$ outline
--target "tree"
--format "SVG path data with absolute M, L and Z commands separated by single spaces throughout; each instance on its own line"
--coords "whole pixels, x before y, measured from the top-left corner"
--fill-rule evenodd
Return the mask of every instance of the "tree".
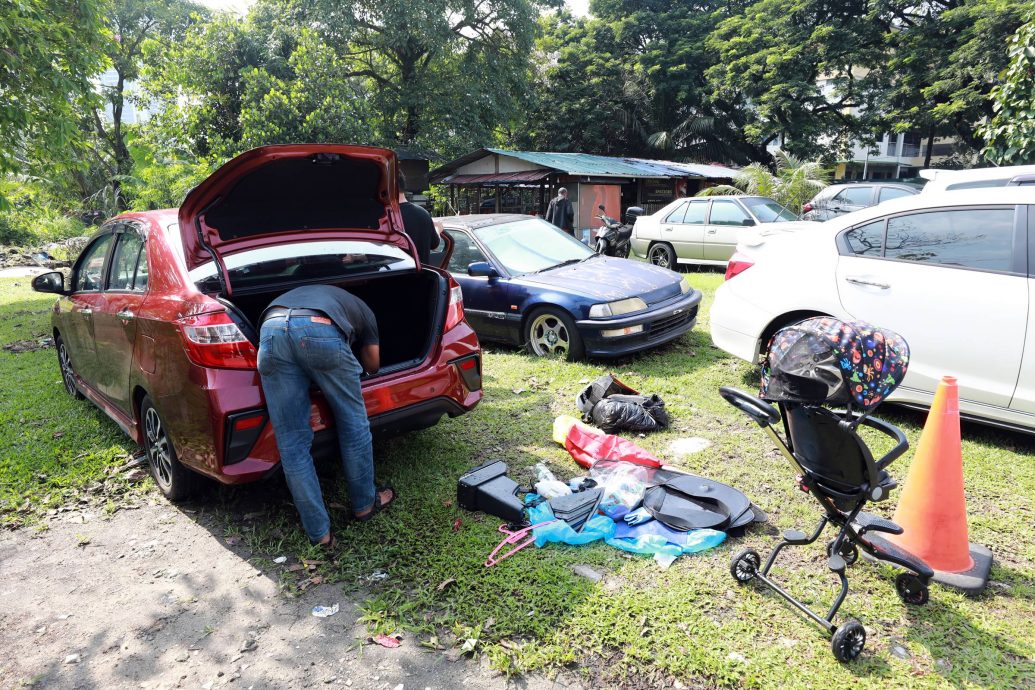
M 21 168 L 27 141 L 33 140 L 45 147 L 61 149 L 71 146 L 76 136 L 74 105 L 91 94 L 90 78 L 100 71 L 103 61 L 102 45 L 105 37 L 103 16 L 108 4 L 103 0 L 23 0 L 15 3 L 6 3 L 0 23 L 0 121 L 0 175 L 12 172 Z
M 976 131 L 976 124 L 993 114 L 990 94 L 997 76 L 1006 66 L 1008 58 L 1002 43 L 1020 27 L 1022 14 L 1029 5 L 1028 0 L 930 0 L 918 3 L 912 0 L 891 0 L 880 5 L 881 10 L 873 16 L 884 28 L 887 45 L 887 59 L 876 64 L 871 78 L 877 88 L 874 108 L 884 129 L 898 132 L 911 131 L 920 133 L 927 141 L 924 167 L 930 167 L 934 138 L 951 135 L 972 151 L 978 151 L 983 144 Z
M 861 75 L 883 58 L 883 31 L 867 14 L 868 3 L 857 0 L 830 3 L 824 0 L 757 0 L 726 16 L 708 37 L 708 45 L 719 57 L 707 73 L 715 108 L 739 116 L 744 139 L 762 149 L 776 141 L 787 151 L 800 155 L 812 155 L 830 148 L 840 136 L 864 137 L 870 133 L 867 117 L 871 83 Z
M 777 151 L 775 156 L 776 164 L 776 174 L 760 163 L 753 163 L 739 170 L 733 181 L 733 185 L 721 185 L 703 189 L 697 196 L 707 196 L 737 194 L 746 194 L 770 197 L 800 215 L 803 205 L 814 197 L 817 192 L 829 184 L 831 172 L 818 161 L 805 161 L 782 151 Z
M 524 86 L 538 15 L 543 8 L 560 5 L 559 0 L 357 0 L 346 3 L 335 0 L 297 0 L 284 3 L 297 8 L 290 20 L 313 30 L 347 68 L 343 76 L 367 78 L 373 105 L 377 110 L 385 144 L 453 154 L 487 142 L 499 124 L 506 121 L 517 109 Z
M 1035 164 L 1035 11 L 1028 16 L 1027 22 L 1011 37 L 1008 51 L 1010 58 L 1009 67 L 1000 75 L 1001 81 L 992 91 L 994 116 L 980 129 L 986 143 L 982 153 L 988 160 L 997 165 Z
M 181 38 L 192 21 L 200 20 L 201 8 L 185 0 L 113 0 L 113 6 L 108 20 L 112 38 L 104 48 L 114 74 L 114 83 L 101 85 L 102 100 L 110 109 L 110 122 L 105 123 L 106 117 L 96 103 L 92 104 L 89 114 L 94 132 L 100 145 L 98 161 L 107 171 L 116 210 L 122 210 L 129 206 L 121 190 L 123 178 L 130 174 L 133 163 L 127 140 L 123 117 L 128 97 L 127 88 L 130 83 L 139 80 L 147 42 L 172 42 Z
M 525 125 L 513 143 L 518 147 L 554 151 L 572 151 L 614 155 L 627 155 L 640 152 L 645 148 L 640 124 L 646 116 L 649 92 L 642 75 L 637 73 L 632 56 L 619 44 L 611 26 L 601 20 L 576 18 L 566 11 L 540 19 L 542 34 L 536 45 L 533 85 L 526 100 Z

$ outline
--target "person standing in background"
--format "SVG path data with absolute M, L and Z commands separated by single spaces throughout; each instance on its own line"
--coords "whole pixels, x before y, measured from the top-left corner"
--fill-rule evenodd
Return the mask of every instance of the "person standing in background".
M 440 240 L 437 228 L 430 214 L 423 208 L 408 201 L 405 192 L 405 179 L 401 171 L 397 174 L 399 200 L 405 232 L 415 244 L 419 260 L 423 265 L 430 261 L 430 252 L 438 247 Z
M 558 189 L 558 195 L 550 201 L 547 211 L 545 219 L 546 220 L 570 234 L 574 235 L 574 211 L 572 203 L 568 198 L 568 193 L 566 188 L 562 187 Z

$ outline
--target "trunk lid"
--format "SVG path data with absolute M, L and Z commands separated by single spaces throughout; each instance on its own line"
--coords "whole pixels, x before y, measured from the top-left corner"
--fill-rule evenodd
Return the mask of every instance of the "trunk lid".
M 188 271 L 214 260 L 227 295 L 230 291 L 223 259 L 233 253 L 287 242 L 347 239 L 361 239 L 394 245 L 413 255 L 412 244 L 404 232 L 397 199 L 397 162 L 394 152 L 380 148 L 333 144 L 291 144 L 259 147 L 246 152 L 227 162 L 188 194 L 177 213 Z

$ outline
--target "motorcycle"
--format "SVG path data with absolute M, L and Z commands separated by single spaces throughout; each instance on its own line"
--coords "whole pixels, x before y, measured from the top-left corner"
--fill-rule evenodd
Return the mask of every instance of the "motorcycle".
M 600 215 L 595 217 L 605 224 L 595 231 L 594 242 L 594 249 L 598 254 L 625 258 L 629 256 L 631 247 L 630 243 L 633 228 L 636 218 L 643 214 L 643 209 L 639 207 L 630 207 L 626 213 L 626 223 L 607 216 L 603 205 L 599 205 Z

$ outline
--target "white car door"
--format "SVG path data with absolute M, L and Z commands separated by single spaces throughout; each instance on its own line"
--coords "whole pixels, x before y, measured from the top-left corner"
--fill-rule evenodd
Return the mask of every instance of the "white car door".
M 911 348 L 909 370 L 902 386 L 932 394 L 944 374 L 958 378 L 961 400 L 1007 408 L 1018 380 L 1028 318 L 1028 287 L 1024 214 L 1013 206 L 936 209 L 895 215 L 845 230 L 838 238 L 840 256 L 837 269 L 837 286 L 842 305 L 851 317 L 889 328 L 903 336 Z
M 707 260 L 727 262 L 736 248 L 739 236 L 746 223 L 754 224 L 753 220 L 737 201 L 730 199 L 713 199 L 710 212 L 707 228 L 704 235 L 703 258 Z

